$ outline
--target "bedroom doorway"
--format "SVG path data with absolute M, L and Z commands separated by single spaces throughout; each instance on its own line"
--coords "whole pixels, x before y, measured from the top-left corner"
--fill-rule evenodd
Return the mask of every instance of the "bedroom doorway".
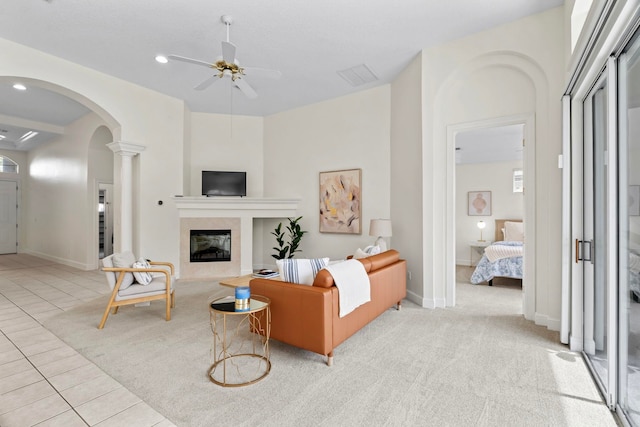
M 533 191 L 533 179 L 527 178 L 527 170 L 534 170 L 528 162 L 526 154 L 526 140 L 533 141 L 534 118 L 529 115 L 503 117 L 489 120 L 452 126 L 448 128 L 450 148 L 454 154 L 455 180 L 455 205 L 454 246 L 457 281 L 471 284 L 471 279 L 484 254 L 484 250 L 491 243 L 505 240 L 502 229 L 505 219 L 520 223 L 524 235 L 524 229 L 532 229 L 523 221 L 527 217 L 526 190 Z M 495 276 L 498 284 L 522 290 L 522 311 L 527 319 L 527 312 L 533 312 L 535 291 L 535 286 L 526 287 L 526 283 L 533 283 L 533 258 L 528 269 L 522 255 L 517 263 L 506 266 L 511 271 Z M 470 197 L 478 194 L 487 194 L 490 198 L 488 210 L 474 212 Z M 477 286 L 488 286 L 487 280 L 481 280 Z M 522 277 L 522 279 L 507 279 L 501 277 Z M 455 288 L 449 292 L 455 297 Z M 532 273 L 525 274 L 525 268 Z

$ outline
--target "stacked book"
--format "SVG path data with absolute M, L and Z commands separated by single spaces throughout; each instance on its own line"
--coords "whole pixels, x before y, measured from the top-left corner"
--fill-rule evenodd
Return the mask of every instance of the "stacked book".
M 276 271 L 275 271 L 268 269 L 261 269 L 261 270 L 254 272 L 252 276 L 255 278 L 271 278 L 276 277 L 280 274 Z

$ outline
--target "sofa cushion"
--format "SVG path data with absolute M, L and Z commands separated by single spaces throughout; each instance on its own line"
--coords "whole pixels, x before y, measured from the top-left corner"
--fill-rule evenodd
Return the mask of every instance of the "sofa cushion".
M 317 274 L 321 270 L 328 264 L 330 258 L 317 258 L 315 259 L 285 259 L 276 261 L 280 275 L 285 282 L 308 285 L 312 285 Z
M 373 271 L 394 263 L 399 260 L 399 252 L 395 250 L 391 249 L 376 255 L 371 256 L 359 261 L 369 261 L 371 264 L 371 269 L 366 271 Z
M 113 266 L 117 268 L 131 268 L 136 261 L 135 256 L 132 252 L 127 251 L 127 252 L 118 253 L 114 254 L 112 258 Z M 134 278 L 133 273 L 127 272 L 120 286 L 119 290 L 123 290 L 128 288 L 134 282 Z M 120 273 L 116 271 L 116 280 Z
M 333 277 L 329 271 L 325 269 L 323 269 L 318 272 L 313 282 L 313 286 L 324 288 L 329 288 L 334 285 L 334 281 Z

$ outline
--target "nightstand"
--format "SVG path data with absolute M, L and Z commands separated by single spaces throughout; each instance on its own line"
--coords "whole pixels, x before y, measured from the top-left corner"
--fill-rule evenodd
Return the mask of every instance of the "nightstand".
M 492 243 L 493 242 L 489 241 L 484 240 L 486 241 L 471 241 L 468 243 L 470 247 L 470 267 L 474 267 L 475 266 L 473 260 L 474 259 L 473 254 L 475 252 L 482 256 L 485 248 L 492 244 Z

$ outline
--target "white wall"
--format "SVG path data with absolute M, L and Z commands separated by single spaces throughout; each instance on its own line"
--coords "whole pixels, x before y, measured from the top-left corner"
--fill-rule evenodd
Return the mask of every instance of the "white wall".
M 97 251 L 97 247 L 90 248 L 95 242 L 93 214 L 97 211 L 93 203 L 93 185 L 89 185 L 88 168 L 89 144 L 96 129 L 105 123 L 95 114 L 90 113 L 66 127 L 65 134 L 57 137 L 49 143 L 29 151 L 29 188 L 25 195 L 26 215 L 25 227 L 26 233 L 25 252 L 85 269 L 94 268 Z
M 133 237 L 134 251 L 149 258 L 167 260 L 179 265 L 179 221 L 173 203 L 156 204 L 160 200 L 167 201 L 172 195 L 183 193 L 183 145 L 186 134 L 184 101 L 173 98 L 6 40 L 0 38 L 0 50 L 4 57 L 0 64 L 0 78 L 12 81 L 14 76 L 20 76 L 25 82 L 64 94 L 89 107 L 101 118 L 117 140 L 146 146 L 145 150 L 133 160 L 133 171 L 135 179 L 134 198 Z M 42 242 L 37 245 L 38 251 L 43 250 L 61 262 L 77 266 L 78 258 L 86 258 L 73 249 Z M 37 238 L 47 242 L 55 241 L 58 223 L 52 221 L 49 227 L 38 227 Z M 78 224 L 87 220 L 81 216 L 91 204 L 86 193 L 81 201 L 85 205 L 68 213 Z M 84 168 L 86 177 L 86 164 L 77 164 L 78 154 L 69 153 L 69 165 L 71 169 Z M 116 158 L 114 165 L 114 183 L 117 190 L 120 183 L 120 159 Z M 120 234 L 120 220 L 116 217 L 116 252 L 119 248 Z M 67 218 L 44 216 L 47 220 L 58 221 L 64 229 Z M 115 204 L 118 205 L 120 196 L 116 191 Z M 48 160 L 53 157 L 44 154 Z
M 509 106 L 534 103 L 527 112 L 536 114 L 536 159 L 539 166 L 537 188 L 545 190 L 536 196 L 540 250 L 540 282 L 544 284 L 536 298 L 536 308 L 543 316 L 559 318 L 559 239 L 559 214 L 560 188 L 555 156 L 560 152 L 560 104 L 563 70 L 563 22 L 560 8 L 425 51 L 390 85 L 263 118 L 264 196 L 300 197 L 304 228 L 309 231 L 302 244 L 303 255 L 342 257 L 374 240 L 367 235 L 370 218 L 394 216 L 394 236 L 390 243 L 409 258 L 414 280 L 408 284 L 411 292 L 433 306 L 440 306 L 445 299 L 447 275 L 447 230 L 453 229 L 452 219 L 447 217 L 448 177 L 446 128 L 452 124 L 514 113 Z M 134 250 L 147 257 L 178 262 L 178 218 L 172 203 L 159 206 L 156 202 L 193 188 L 193 171 L 185 168 L 203 143 L 191 141 L 203 137 L 194 128 L 207 129 L 204 124 L 188 124 L 197 118 L 186 113 L 184 102 L 4 40 L 0 40 L 4 60 L 0 64 L 0 77 L 22 76 L 64 88 L 92 107 L 108 125 L 117 140 L 146 145 L 145 151 L 134 159 L 135 191 Z M 318 230 L 318 175 L 319 171 L 359 168 L 363 171 L 363 234 L 356 236 L 320 234 Z M 270 261 L 273 223 L 265 226 L 262 255 Z M 118 187 L 119 159 L 115 159 L 115 180 Z M 214 126 L 214 130 L 224 133 L 228 126 Z
M 454 247 L 449 253 L 447 230 L 451 229 L 448 211 L 451 207 L 446 184 L 453 174 L 452 154 L 447 151 L 447 128 L 453 125 L 497 118 L 506 115 L 535 114 L 535 188 L 534 201 L 536 220 L 534 226 L 536 239 L 535 296 L 535 321 L 552 329 L 559 329 L 561 273 L 560 257 L 561 195 L 561 176 L 557 166 L 557 156 L 561 151 L 561 126 L 560 97 L 563 89 L 564 63 L 564 23 L 563 8 L 561 7 L 424 51 L 423 74 L 423 98 L 425 113 L 423 147 L 423 192 L 425 204 L 432 211 L 424 213 L 423 255 L 424 263 L 424 297 L 427 303 L 438 307 L 446 297 L 446 285 L 452 278 L 447 274 L 455 261 Z M 409 212 L 412 223 L 419 213 Z M 430 246 L 434 255 L 427 253 Z
M 522 169 L 522 161 L 512 161 L 508 162 L 471 164 L 460 164 L 456 166 L 456 265 L 471 265 L 471 256 L 475 264 L 478 260 L 478 254 L 473 254 L 470 250 L 469 242 L 480 240 L 480 231 L 477 226 L 478 221 L 483 220 L 487 227 L 482 231 L 483 239 L 489 241 L 495 241 L 495 219 L 523 219 L 523 193 L 513 193 L 513 169 Z M 468 191 L 491 191 L 492 201 L 491 216 L 468 216 Z
M 190 180 L 189 193 L 185 196 L 201 196 L 201 170 L 247 171 L 247 197 L 261 197 L 263 193 L 263 118 L 259 117 L 197 113 L 191 113 L 191 125 L 190 129 L 191 139 L 190 149 L 191 153 L 188 165 L 190 172 Z
M 297 257 L 314 257 L 327 256 L 333 259 L 340 259 L 373 242 L 375 238 L 368 236 L 370 218 L 390 218 L 390 87 L 386 85 L 343 97 L 265 117 L 264 125 L 264 185 L 266 197 L 285 197 L 300 198 L 299 215 L 303 216 L 301 223 L 303 229 L 308 231 L 301 243 L 302 253 Z M 319 233 L 319 172 L 362 168 L 362 235 L 352 235 Z M 263 255 L 265 264 L 275 264 L 270 255 L 276 239 L 269 234 L 279 221 L 264 221 L 264 233 Z M 394 248 L 393 237 L 390 246 Z
M 87 164 L 88 180 L 87 184 L 88 200 L 87 215 L 89 222 L 88 239 L 84 242 L 86 250 L 88 254 L 95 254 L 88 262 L 95 261 L 94 269 L 99 267 L 97 260 L 99 252 L 99 224 L 97 208 L 99 201 L 99 194 L 100 184 L 111 184 L 111 188 L 114 181 L 113 173 L 114 167 L 114 157 L 113 152 L 106 146 L 113 141 L 113 136 L 109 129 L 105 126 L 100 126 L 92 134 L 88 144 L 88 155 Z M 110 215 L 107 222 L 108 230 L 105 239 L 113 239 L 113 202 L 107 211 Z M 109 194 L 107 199 L 111 200 L 111 194 Z
M 423 233 L 423 219 L 424 205 L 421 182 L 422 178 L 422 147 L 424 111 L 422 101 L 422 54 L 418 54 L 410 64 L 394 81 L 391 86 L 391 216 L 393 223 L 393 245 L 407 261 L 408 278 L 407 283 L 407 294 L 409 299 L 418 304 L 423 305 L 423 254 L 430 253 L 430 248 L 423 248 L 423 241 L 419 238 Z

